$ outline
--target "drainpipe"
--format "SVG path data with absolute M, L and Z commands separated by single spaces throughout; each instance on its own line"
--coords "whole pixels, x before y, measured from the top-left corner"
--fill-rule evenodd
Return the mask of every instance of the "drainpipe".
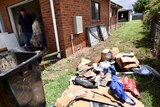
M 51 8 L 52 18 L 54 30 L 56 43 L 57 51 L 59 52 L 57 57 L 60 58 L 61 58 L 60 48 L 58 34 L 57 27 L 55 15 L 54 3 L 53 0 L 50 0 L 50 4 Z
M 111 7 L 111 1 L 109 0 L 109 6 L 108 11 L 109 15 L 108 13 L 109 19 L 108 18 L 109 23 L 108 21 L 109 25 L 108 32 L 110 36 L 111 30 L 111 10 L 112 12 Z

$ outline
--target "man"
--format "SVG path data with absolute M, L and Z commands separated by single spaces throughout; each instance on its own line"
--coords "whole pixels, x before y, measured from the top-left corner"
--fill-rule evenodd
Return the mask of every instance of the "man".
M 31 15 L 27 14 L 26 10 L 23 8 L 21 8 L 20 11 L 20 15 L 18 21 L 18 25 L 19 33 L 20 35 L 22 31 L 23 34 L 25 43 L 25 46 L 31 46 L 32 31 L 32 25 L 34 21 L 33 17 Z

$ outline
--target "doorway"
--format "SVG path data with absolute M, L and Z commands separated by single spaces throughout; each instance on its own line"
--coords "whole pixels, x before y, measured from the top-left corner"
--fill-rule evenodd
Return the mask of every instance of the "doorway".
M 44 36 L 43 24 L 41 12 L 39 0 L 25 0 L 27 1 L 23 1 L 17 4 L 13 5 L 8 8 L 9 15 L 11 22 L 13 30 L 13 32 L 17 35 L 17 39 L 18 39 L 20 45 L 24 45 L 24 39 L 22 35 L 18 35 L 18 20 L 20 8 L 23 8 L 21 7 L 25 8 L 26 12 L 34 17 L 38 17 L 39 19 L 39 21 L 42 27 L 42 31 L 43 35 L 42 34 L 43 38 L 43 41 L 45 41 Z

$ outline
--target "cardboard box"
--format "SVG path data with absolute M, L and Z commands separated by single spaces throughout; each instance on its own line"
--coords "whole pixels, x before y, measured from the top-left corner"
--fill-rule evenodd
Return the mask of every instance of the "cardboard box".
M 138 67 L 139 66 L 139 62 L 137 58 L 134 56 L 132 56 L 126 53 L 119 53 L 118 55 L 117 53 L 116 61 L 119 66 L 122 70 L 130 70 L 132 68 Z
M 109 51 L 112 51 L 109 49 L 104 49 L 101 53 L 101 61 L 110 60 L 113 58 L 111 57 L 112 58 L 107 58 L 107 55 Z
M 119 50 L 118 47 L 112 47 L 111 49 L 108 49 L 107 48 L 105 49 L 101 52 L 101 61 L 109 60 L 108 61 L 113 59 L 115 59 L 116 55 L 119 53 Z M 110 53 L 110 52 L 112 52 Z M 111 54 L 111 55 L 110 55 Z

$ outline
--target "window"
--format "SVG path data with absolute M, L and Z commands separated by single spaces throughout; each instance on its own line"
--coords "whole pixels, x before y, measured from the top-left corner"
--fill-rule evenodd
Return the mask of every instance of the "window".
M 100 3 L 93 1 L 91 1 L 91 5 L 92 19 L 95 20 L 99 20 L 100 18 Z

